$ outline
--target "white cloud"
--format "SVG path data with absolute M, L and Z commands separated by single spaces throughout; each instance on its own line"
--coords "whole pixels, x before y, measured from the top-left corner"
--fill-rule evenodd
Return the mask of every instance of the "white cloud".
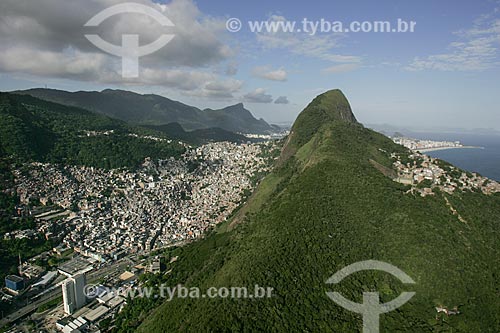
M 226 79 L 228 80 L 210 81 L 208 82 L 198 89 L 184 93 L 187 95 L 199 97 L 206 97 L 218 99 L 222 99 L 229 100 L 234 98 L 234 93 L 239 91 L 243 85 L 243 81 L 232 79 Z
M 138 79 L 131 78 L 127 79 L 122 78 L 120 70 L 107 56 L 97 53 L 84 53 L 73 50 L 66 50 L 61 53 L 49 51 L 39 51 L 28 48 L 10 48 L 4 52 L 0 58 L 0 70 L 7 72 L 14 72 L 25 73 L 42 77 L 53 77 L 91 82 L 98 82 L 106 84 L 143 85 L 161 86 L 173 88 L 184 91 L 202 89 L 207 85 L 217 82 L 217 77 L 214 73 L 196 70 L 141 67 Z M 240 89 L 242 82 L 231 86 Z M 233 88 L 228 91 L 235 91 Z
M 460 40 L 452 42 L 448 46 L 448 52 L 432 55 L 425 57 L 415 57 L 411 63 L 405 68 L 411 71 L 432 70 L 447 71 L 479 71 L 488 69 L 499 65 L 498 56 L 498 50 L 500 42 L 500 19 L 491 20 L 491 15 L 485 15 L 476 20 L 472 28 L 467 30 L 463 30 L 456 33 Z
M 228 76 L 232 76 L 236 75 L 238 71 L 238 67 L 236 63 L 232 62 L 228 64 L 227 63 L 224 73 Z
M 332 66 L 324 69 L 323 72 L 326 73 L 340 73 L 353 71 L 359 68 L 360 66 L 360 64 L 356 63 L 350 63 L 346 64 L 341 64 Z
M 206 72 L 193 70 L 161 69 L 162 70 L 150 69 L 143 69 L 140 73 L 140 78 L 136 80 L 130 79 L 126 82 L 130 84 L 141 84 L 162 86 L 175 88 L 181 90 L 194 90 L 204 86 L 213 80 L 215 80 L 215 75 Z M 122 78 L 118 76 L 116 83 L 122 82 Z
M 47 77 L 56 77 L 68 79 L 76 79 L 86 81 L 95 80 L 99 80 L 113 72 L 105 68 L 110 64 L 107 56 L 97 53 L 84 53 L 80 51 L 70 50 L 59 52 L 40 50 L 24 47 L 13 47 L 3 51 L 0 60 L 0 70 L 6 72 L 18 72 Z
M 285 96 L 280 96 L 273 102 L 276 104 L 289 104 L 289 101 L 287 97 Z
M 267 32 L 257 33 L 256 37 L 258 42 L 265 48 L 272 49 L 286 49 L 295 54 L 311 57 L 333 62 L 346 63 L 360 62 L 362 58 L 352 55 L 346 55 L 338 54 L 337 48 L 340 48 L 340 40 L 346 35 L 338 33 L 331 33 L 320 35 L 310 35 L 306 33 L 288 32 L 279 31 L 277 32 Z M 285 17 L 273 15 L 269 20 L 272 21 L 286 21 Z
M 258 88 L 253 91 L 248 93 L 243 96 L 243 100 L 246 102 L 253 103 L 272 103 L 273 99 L 272 95 L 266 93 L 265 89 L 261 88 Z
M 276 81 L 286 81 L 287 79 L 287 72 L 282 68 L 274 70 L 269 67 L 270 66 L 258 66 L 253 69 L 252 74 L 257 77 L 269 80 Z
M 70 1 L 62 0 L 38 0 L 35 6 L 15 0 L 1 0 L 0 5 L 0 72 L 28 74 L 35 76 L 107 83 L 143 85 L 155 85 L 169 87 L 184 91 L 191 90 L 213 92 L 211 82 L 221 81 L 209 67 L 229 62 L 234 54 L 233 50 L 219 38 L 224 32 L 225 20 L 208 16 L 202 13 L 192 0 L 173 0 L 167 4 L 159 4 L 149 0 L 134 0 L 163 12 L 176 25 L 164 29 L 146 15 L 134 14 L 123 14 L 108 18 L 98 27 L 83 27 L 87 21 L 102 10 L 112 5 L 123 2 L 116 0 Z M 98 49 L 83 36 L 89 33 L 94 33 L 110 43 L 120 45 L 122 35 L 126 33 L 138 34 L 141 46 L 155 40 L 163 33 L 173 33 L 176 37 L 163 48 L 151 55 L 140 58 L 140 78 L 123 80 L 121 74 L 121 60 Z M 236 73 L 235 68 L 230 68 L 228 74 Z M 228 89 L 230 94 L 235 90 Z
M 227 80 L 221 81 L 214 81 L 208 82 L 205 86 L 206 89 L 213 91 L 229 91 L 234 92 L 240 89 L 242 85 L 242 81 L 231 79 Z

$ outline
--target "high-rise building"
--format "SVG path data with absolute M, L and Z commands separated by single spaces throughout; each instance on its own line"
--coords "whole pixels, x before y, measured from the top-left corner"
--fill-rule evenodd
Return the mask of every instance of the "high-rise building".
M 63 301 L 64 309 L 65 313 L 70 314 L 74 313 L 76 309 L 75 299 L 74 286 L 74 282 L 69 279 L 68 279 L 63 282 L 62 287 Z
M 63 300 L 64 306 L 64 311 L 68 314 L 73 314 L 77 310 L 85 305 L 87 300 L 84 292 L 84 288 L 86 284 L 86 279 L 84 274 L 78 274 L 74 276 L 67 279 L 62 285 Z

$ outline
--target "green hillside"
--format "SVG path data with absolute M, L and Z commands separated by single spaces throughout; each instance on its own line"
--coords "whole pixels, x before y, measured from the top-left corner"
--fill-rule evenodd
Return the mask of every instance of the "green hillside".
M 115 331 L 126 332 L 292 332 L 360 332 L 362 325 L 361 316 L 343 309 L 326 296 L 326 291 L 338 291 L 351 300 L 362 303 L 362 291 L 379 291 L 382 303 L 394 299 L 403 291 L 413 291 L 417 294 L 402 307 L 380 317 L 381 332 L 497 332 L 500 325 L 499 283 L 500 279 L 499 258 L 500 239 L 499 234 L 500 196 L 463 191 L 452 195 L 440 193 L 424 197 L 406 193 L 407 187 L 391 180 L 374 167 L 372 160 L 385 167 L 391 167 L 390 153 L 407 154 L 407 150 L 387 138 L 358 124 L 343 94 L 336 89 L 319 96 L 299 115 L 274 171 L 265 178 L 247 203 L 229 224 L 222 226 L 204 239 L 184 247 L 171 249 L 164 253 L 167 264 L 171 257 L 179 256 L 177 260 L 167 265 L 167 274 L 146 277 L 145 285 L 165 284 L 199 288 L 245 286 L 252 290 L 255 285 L 274 288 L 273 297 L 260 299 L 176 298 L 169 302 L 136 298 L 118 315 Z M 402 285 L 396 278 L 381 272 L 359 272 L 350 276 L 337 285 L 328 285 L 324 282 L 334 273 L 352 263 L 370 259 L 384 261 L 397 266 L 415 280 L 415 285 Z M 461 313 L 454 316 L 437 315 L 435 306 L 458 307 Z M 463 224 L 447 207 L 445 197 L 468 222 Z
M 215 127 L 213 128 L 199 129 L 191 131 L 185 131 L 179 123 L 170 123 L 165 125 L 145 125 L 145 127 L 155 131 L 163 133 L 170 138 L 198 145 L 204 144 L 208 142 L 227 141 L 237 143 L 244 143 L 253 140 L 241 135 Z
M 24 94 L 57 103 L 81 108 L 131 123 L 142 125 L 163 125 L 175 122 L 180 124 L 184 129 L 190 131 L 198 129 L 219 128 L 232 132 L 247 133 L 269 133 L 278 129 L 268 124 L 262 119 L 256 119 L 241 103 L 218 110 L 207 109 L 203 110 L 158 95 L 150 94 L 143 95 L 128 91 L 107 89 L 100 92 L 94 91 L 86 91 L 70 92 L 52 89 L 31 89 L 22 91 L 16 91 L 17 94 Z
M 142 128 L 129 126 L 122 121 L 113 119 L 81 109 L 45 101 L 29 96 L 24 96 L 5 93 L 0 93 L 0 152 L 4 155 L 13 156 L 20 162 L 36 161 L 94 166 L 105 168 L 114 168 L 123 167 L 134 168 L 144 161 L 144 157 L 163 158 L 180 155 L 185 149 L 177 143 L 157 142 L 144 137 L 160 133 Z M 132 133 L 140 137 L 130 136 Z

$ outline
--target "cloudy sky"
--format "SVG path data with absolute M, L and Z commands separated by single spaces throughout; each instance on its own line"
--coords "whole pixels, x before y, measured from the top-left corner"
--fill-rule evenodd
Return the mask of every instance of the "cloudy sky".
M 385 123 L 402 126 L 427 127 L 500 128 L 500 2 L 492 0 L 465 1 L 445 0 L 318 1 L 296 2 L 289 1 L 179 0 L 165 1 L 133 0 L 154 8 L 170 19 L 174 26 L 165 28 L 146 15 L 130 13 L 110 17 L 97 27 L 84 26 L 87 21 L 104 9 L 125 1 L 109 0 L 70 1 L 66 0 L 1 0 L 0 5 L 0 91 L 43 87 L 70 90 L 101 90 L 107 88 L 125 89 L 143 93 L 155 93 L 203 108 L 217 108 L 241 102 L 258 117 L 262 117 L 270 122 L 291 122 L 313 97 L 327 89 L 340 88 L 347 95 L 359 120 L 365 123 Z M 297 21 L 299 25 L 304 18 L 310 20 L 343 21 L 346 25 L 353 21 L 386 21 L 396 22 L 398 18 L 416 22 L 414 33 L 336 32 L 318 32 L 314 35 L 302 32 L 251 32 L 247 21 Z M 98 49 L 84 35 L 95 34 L 112 44 L 121 45 L 123 34 L 139 34 L 141 46 L 153 42 L 163 34 L 174 34 L 174 38 L 162 49 L 139 59 L 139 78 L 123 78 L 121 74 L 121 59 Z M 240 32 L 230 32 L 225 27 L 229 18 L 237 18 L 243 23 Z

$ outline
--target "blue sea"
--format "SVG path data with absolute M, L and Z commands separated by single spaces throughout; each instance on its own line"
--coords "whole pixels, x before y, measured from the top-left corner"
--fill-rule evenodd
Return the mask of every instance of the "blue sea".
M 482 175 L 500 182 L 500 136 L 490 135 L 465 134 L 449 133 L 432 133 L 412 132 L 410 136 L 419 139 L 427 139 L 441 141 L 460 141 L 463 145 L 470 146 L 477 146 L 484 147 L 484 149 L 452 149 L 428 152 L 426 154 L 433 157 L 439 158 L 468 171 L 477 172 Z

